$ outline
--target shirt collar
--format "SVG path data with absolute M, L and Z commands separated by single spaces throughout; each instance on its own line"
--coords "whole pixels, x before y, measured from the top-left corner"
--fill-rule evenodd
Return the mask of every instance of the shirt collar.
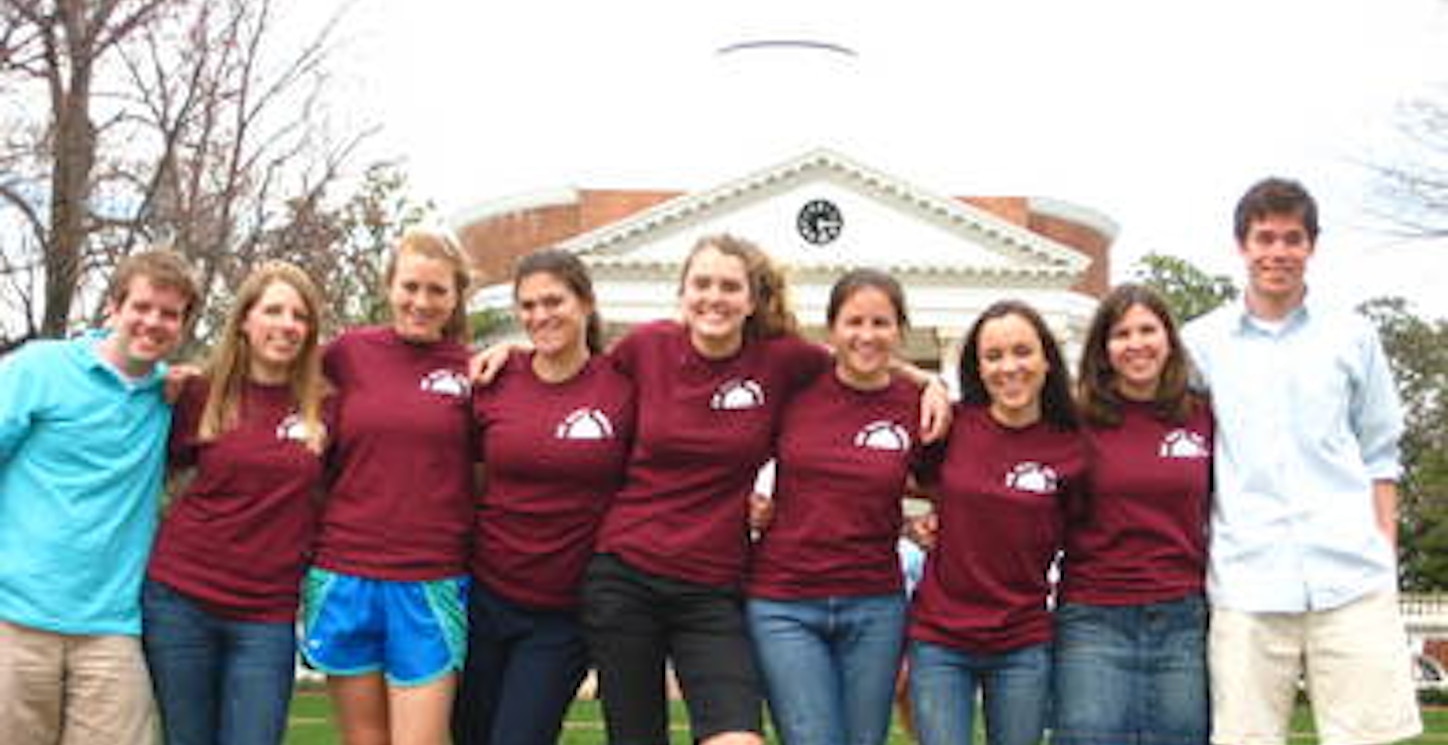
M 100 370 L 109 375 L 128 388 L 143 389 L 159 386 L 163 383 L 168 368 L 165 362 L 160 362 L 146 375 L 139 378 L 133 378 L 122 373 L 101 355 L 99 345 L 112 334 L 111 330 L 102 328 L 93 328 L 83 332 L 73 340 L 73 347 L 82 365 L 91 370 Z
M 1280 331 L 1284 331 L 1299 326 L 1320 310 L 1320 306 L 1308 287 L 1300 304 L 1281 319 Z M 1253 315 L 1248 307 L 1245 291 L 1235 302 L 1237 306 L 1236 313 L 1236 328 L 1240 331 L 1254 330 L 1260 332 L 1264 330 L 1263 323 L 1269 324 L 1274 323 L 1257 318 Z

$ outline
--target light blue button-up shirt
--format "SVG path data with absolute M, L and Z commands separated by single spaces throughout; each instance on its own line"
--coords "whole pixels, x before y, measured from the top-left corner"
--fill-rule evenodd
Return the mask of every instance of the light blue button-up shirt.
M 161 370 L 137 381 L 127 378 L 97 356 L 98 333 L 72 340 L 31 342 L 0 361 L 0 620 L 64 634 L 139 634 L 139 589 L 155 527 L 170 410 L 161 396 Z
M 1372 481 L 1397 479 L 1400 471 L 1398 441 L 1403 429 L 1401 408 L 1389 365 L 1374 327 L 1361 315 L 1308 301 L 1277 324 L 1260 322 L 1238 301 L 1188 325 L 1183 339 L 1210 392 L 1216 417 L 1215 492 L 1211 520 L 1208 591 L 1213 604 L 1249 612 L 1300 612 L 1338 607 L 1373 592 L 1396 587 L 1396 557 L 1375 518 Z

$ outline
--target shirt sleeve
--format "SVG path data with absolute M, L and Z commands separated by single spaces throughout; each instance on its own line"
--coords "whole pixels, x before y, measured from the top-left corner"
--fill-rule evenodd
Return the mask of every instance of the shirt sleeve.
M 198 435 L 201 417 L 204 410 L 209 389 L 205 379 L 199 376 L 186 381 L 181 395 L 173 409 L 173 419 L 169 437 L 168 454 L 168 463 L 173 468 L 184 468 L 196 465 Z
M 1360 345 L 1360 377 L 1353 381 L 1349 414 L 1350 424 L 1357 439 L 1368 475 L 1375 480 L 1397 480 L 1401 473 L 1399 441 L 1404 429 L 1402 409 L 1393 375 L 1380 339 L 1374 329 L 1366 327 Z
M 813 383 L 818 376 L 828 371 L 833 358 L 827 348 L 798 336 L 788 335 L 774 339 L 771 351 L 771 360 L 776 360 L 782 364 L 787 376 L 789 390 L 794 393 Z
M 0 468 L 10 460 L 28 434 L 37 412 L 43 404 L 43 392 L 45 388 L 41 381 L 43 376 L 38 368 L 38 355 L 32 350 L 22 348 L 0 362 Z

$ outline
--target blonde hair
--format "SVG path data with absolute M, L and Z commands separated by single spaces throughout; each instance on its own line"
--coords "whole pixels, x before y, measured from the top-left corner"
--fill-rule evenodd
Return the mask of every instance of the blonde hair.
M 319 329 L 323 307 L 322 294 L 306 273 L 294 265 L 283 261 L 269 261 L 254 270 L 243 282 L 224 325 L 219 343 L 210 356 L 207 366 L 210 388 L 199 423 L 198 436 L 201 441 L 211 441 L 237 426 L 242 392 L 247 377 L 252 350 L 242 327 L 247 316 L 268 288 L 278 282 L 287 284 L 299 293 L 310 316 L 302 348 L 289 374 L 289 383 L 305 429 L 307 448 L 319 454 L 324 446 L 326 434 L 322 416 L 322 403 L 330 390 L 322 371 Z
M 789 300 L 787 283 L 782 271 L 765 252 L 752 242 L 729 234 L 703 236 L 694 245 L 684 263 L 680 279 L 680 293 L 694 258 L 703 251 L 711 248 L 722 254 L 740 259 L 744 265 L 754 311 L 745 322 L 743 332 L 746 339 L 759 339 L 798 334 L 799 326 Z
M 455 341 L 465 341 L 468 323 L 465 305 L 465 298 L 469 285 L 469 274 L 466 260 L 456 238 L 446 232 L 415 229 L 406 231 L 389 257 L 384 276 L 386 285 L 390 291 L 400 258 L 404 254 L 415 254 L 429 259 L 443 261 L 451 267 L 456 299 L 456 304 L 442 332 L 443 338 Z

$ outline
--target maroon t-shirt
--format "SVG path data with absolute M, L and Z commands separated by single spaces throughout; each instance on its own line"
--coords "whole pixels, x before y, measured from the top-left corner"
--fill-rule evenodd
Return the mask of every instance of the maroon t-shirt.
M 792 393 L 826 369 L 830 359 L 825 349 L 793 336 L 746 341 L 740 352 L 728 358 L 712 361 L 694 350 L 682 325 L 664 320 L 636 327 L 610 354 L 620 371 L 634 381 L 637 392 L 637 428 L 623 487 L 605 517 L 599 538 L 599 552 L 616 554 L 632 567 L 657 575 L 720 587 L 736 587 L 741 583 L 747 546 L 747 504 L 758 468 L 768 459 L 779 412 Z
M 467 349 L 451 341 L 418 344 L 403 340 L 389 327 L 371 327 L 347 331 L 327 347 L 323 365 L 337 389 L 337 418 L 328 462 L 330 478 L 314 564 L 324 569 L 363 577 L 399 581 L 421 581 L 465 574 L 472 521 L 472 473 L 473 457 L 471 397 L 466 371 Z
M 322 473 L 322 458 L 307 448 L 306 435 L 290 386 L 243 385 L 237 425 L 209 442 L 200 442 L 197 435 L 208 392 L 207 380 L 195 377 L 186 384 L 175 406 L 170 442 L 170 462 L 175 467 L 194 467 L 194 476 L 184 491 L 170 506 L 157 535 L 148 567 L 149 578 L 167 585 L 219 616 L 243 621 L 288 622 L 295 618 L 300 581 L 311 552 Z
M 871 391 L 858 390 L 841 383 L 831 371 L 792 398 L 782 416 L 776 449 L 777 469 L 773 520 L 752 553 L 749 595 L 780 600 L 842 596 L 875 595 L 900 592 L 903 585 L 896 548 L 902 521 L 901 504 L 906 478 L 918 452 L 920 389 L 896 377 L 888 387 Z
M 957 405 L 949 436 L 938 469 L 936 508 L 940 523 L 937 545 L 927 560 L 923 578 L 913 598 L 909 637 L 977 653 L 999 653 L 1049 641 L 1053 629 L 1047 601 L 1051 588 L 1047 573 L 1061 547 L 1063 514 L 1070 494 L 1083 487 L 1086 471 L 1083 440 L 1078 433 L 1057 428 L 1044 422 L 1016 430 L 995 423 L 984 406 Z
M 1062 593 L 1065 601 L 1104 605 L 1145 604 L 1177 599 L 1202 592 L 1206 562 L 1207 522 L 1211 484 L 1213 423 L 1209 407 L 1202 405 L 1180 426 L 1157 416 L 1150 403 L 1126 403 L 1120 426 L 1084 429 L 1091 474 L 1088 489 L 1079 494 L 1067 525 Z
M 531 367 L 532 353 L 514 352 L 494 383 L 474 390 L 474 411 L 479 430 L 479 452 L 486 469 L 485 485 L 478 501 L 472 571 L 477 580 L 501 596 L 527 607 L 568 608 L 578 605 L 578 590 L 584 569 L 594 549 L 596 532 L 606 507 L 621 484 L 634 417 L 633 386 L 605 360 L 595 357 L 571 379 L 553 384 L 537 378 Z

